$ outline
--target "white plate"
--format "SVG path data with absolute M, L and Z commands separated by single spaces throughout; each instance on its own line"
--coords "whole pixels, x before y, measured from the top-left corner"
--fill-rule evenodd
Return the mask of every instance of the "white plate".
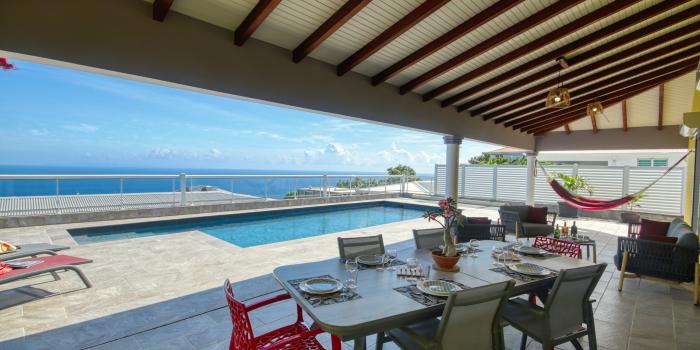
M 421 292 L 432 295 L 437 296 L 449 296 L 453 292 L 461 291 L 463 289 L 456 284 L 447 281 L 439 280 L 426 280 L 419 282 L 416 286 Z
M 516 248 L 513 249 L 523 254 L 536 255 L 543 255 L 547 254 L 547 251 L 543 249 L 529 246 L 524 246 Z
M 356 261 L 361 264 L 370 266 L 374 266 L 382 264 L 383 260 L 383 256 L 381 255 L 361 255 L 356 258 Z
M 546 276 L 550 274 L 550 271 L 538 265 L 530 263 L 519 263 L 515 264 L 511 264 L 506 266 L 510 269 L 516 272 L 528 275 L 537 276 Z
M 303 291 L 310 294 L 318 294 L 316 295 L 330 294 L 334 293 L 342 289 L 343 287 L 342 283 L 334 279 L 330 278 L 313 278 L 308 280 L 304 281 L 299 284 L 299 288 Z

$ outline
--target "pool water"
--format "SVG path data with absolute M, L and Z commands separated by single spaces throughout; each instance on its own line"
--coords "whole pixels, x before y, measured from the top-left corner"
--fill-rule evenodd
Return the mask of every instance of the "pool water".
M 427 210 L 435 210 L 433 207 L 391 202 L 373 202 L 371 203 L 335 205 L 320 207 L 278 210 L 254 213 L 227 215 L 204 218 L 169 220 L 145 223 L 75 229 L 68 231 L 79 244 L 86 244 L 190 231 L 197 230 L 241 247 L 248 247 L 309 237 L 389 223 L 419 218 Z

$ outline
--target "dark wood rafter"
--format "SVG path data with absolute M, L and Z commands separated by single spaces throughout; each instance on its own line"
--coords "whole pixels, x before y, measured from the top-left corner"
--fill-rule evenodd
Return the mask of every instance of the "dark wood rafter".
M 620 88 L 613 91 L 606 91 L 600 94 L 596 94 L 595 99 L 587 99 L 570 108 L 539 119 L 529 121 L 525 124 L 517 126 L 521 131 L 526 131 L 530 133 L 546 125 L 557 123 L 561 126 L 563 120 L 570 121 L 566 118 L 582 114 L 586 116 L 586 109 L 588 102 L 599 101 L 605 106 L 609 106 L 622 100 L 631 92 L 638 91 L 645 91 L 655 87 L 659 84 L 678 77 L 690 71 L 690 68 L 697 66 L 697 57 L 692 65 L 685 61 L 681 64 L 667 67 L 669 69 L 663 69 L 663 72 L 653 72 L 648 75 L 627 83 L 624 88 Z M 650 79 L 644 80 L 642 79 L 651 77 L 653 73 L 657 73 Z
M 293 50 L 293 62 L 299 62 L 303 59 L 315 49 L 336 31 L 340 28 L 366 6 L 372 0 L 349 0 L 332 15 L 320 26 L 300 44 Z
M 659 94 L 658 105 L 658 124 L 657 129 L 662 131 L 663 127 L 664 103 L 664 85 L 663 83 L 659 85 L 658 94 Z
M 628 120 L 627 105 L 627 101 L 622 99 L 621 104 L 622 124 L 623 131 L 627 132 L 628 130 Z
M 596 21 L 600 20 L 620 11 L 640 1 L 641 0 L 626 0 L 622 1 L 615 1 L 576 19 L 555 30 L 544 35 L 539 38 L 524 45 L 498 58 L 492 60 L 488 63 L 475 69 L 432 90 L 423 95 L 424 100 L 433 99 L 472 80 L 498 68 L 534 51 L 552 43 Z M 441 102 L 441 106 L 444 107 L 451 105 L 459 100 L 459 98 L 449 97 Z M 567 60 L 562 60 L 559 64 L 565 64 Z
M 480 115 L 488 120 L 501 115 L 511 110 L 526 106 L 536 101 L 532 98 L 522 99 L 525 97 L 532 96 L 538 92 L 545 91 L 563 81 L 567 82 L 567 87 L 572 87 L 573 81 L 568 81 L 573 78 L 582 76 L 588 73 L 622 61 L 654 47 L 665 44 L 680 37 L 687 29 L 666 34 L 634 46 L 585 66 L 572 70 L 561 75 L 530 87 L 481 107 L 470 111 L 474 115 Z M 615 66 L 616 67 L 623 66 L 627 68 L 653 60 L 691 45 L 697 45 L 700 41 L 700 33 L 691 37 L 667 46 L 662 47 L 649 53 L 633 58 Z M 591 79 L 607 76 L 611 70 L 605 69 L 587 76 Z M 484 115 L 484 113 L 498 107 L 508 106 Z M 513 100 L 521 100 L 515 103 L 510 104 Z
M 260 0 L 257 4 L 237 28 L 234 34 L 234 43 L 238 46 L 242 46 L 251 36 L 263 22 L 267 17 L 279 4 L 282 0 Z
M 152 15 L 154 20 L 158 21 L 163 22 L 172 5 L 175 0 L 155 0 L 153 3 L 153 13 Z
M 699 56 L 694 56 L 682 61 L 656 69 L 653 63 L 647 66 L 638 68 L 632 71 L 622 73 L 605 81 L 598 83 L 592 85 L 596 86 L 588 89 L 582 94 L 571 100 L 571 105 L 565 111 L 580 108 L 584 108 L 589 103 L 601 99 L 603 95 L 614 94 L 624 90 L 632 85 L 642 84 L 648 81 L 656 79 L 657 77 L 683 68 L 687 65 L 693 63 L 697 64 L 697 60 Z M 515 129 L 528 129 L 534 124 L 553 119 L 557 117 L 562 111 L 542 110 L 518 119 L 507 122 L 505 126 L 511 126 Z M 639 75 L 642 71 L 647 73 Z
M 372 85 L 376 86 L 395 76 L 397 74 L 446 46 L 507 11 L 525 0 L 501 0 L 494 4 L 429 43 L 372 77 Z
M 567 135 L 571 134 L 571 130 L 569 124 L 565 124 L 564 127 L 565 131 Z
M 584 0 L 560 0 L 510 27 L 483 41 L 423 74 L 402 85 L 399 90 L 402 95 L 434 79 L 474 57 L 479 55 L 520 34 L 559 14 L 582 2 Z
M 423 3 L 372 40 L 337 66 L 337 73 L 340 77 L 375 53 L 396 38 L 408 30 L 450 1 L 448 0 L 428 0 Z
M 617 71 L 620 73 L 610 76 L 603 80 L 598 81 L 583 88 L 572 91 L 573 98 L 571 100 L 572 105 L 581 100 L 589 96 L 593 96 L 603 90 L 608 90 L 615 86 L 623 86 L 628 79 L 640 76 L 646 76 L 658 68 L 667 65 L 677 63 L 679 60 L 686 59 L 700 53 L 700 46 L 696 46 L 695 48 L 677 53 L 626 71 L 623 69 Z M 516 126 L 529 120 L 543 116 L 555 114 L 558 111 L 546 108 L 542 102 L 530 107 L 518 110 L 502 117 L 496 118 L 496 123 L 506 122 L 504 126 Z M 544 101 L 546 94 L 541 97 L 540 102 Z M 590 82 L 585 76 L 582 80 Z M 667 67 L 663 69 L 671 69 Z
M 652 88 L 662 82 L 667 82 L 690 72 L 692 72 L 696 69 L 696 65 L 690 65 L 682 69 L 677 71 L 660 77 L 637 89 L 632 89 L 627 93 L 607 100 L 602 102 L 604 107 L 605 108 L 629 99 Z M 553 130 L 565 124 L 574 122 L 575 121 L 586 116 L 585 109 L 582 111 L 575 112 L 554 121 L 549 124 L 527 131 L 530 134 L 540 135 Z
M 614 34 L 687 2 L 689 0 L 663 1 L 662 2 L 574 41 L 537 58 L 511 69 L 485 81 L 458 93 L 460 101 L 486 90 L 495 85 L 511 79 L 535 68 L 552 63 L 558 58 L 587 46 L 603 38 Z M 546 68 L 542 71 L 520 79 L 504 87 L 496 89 L 492 92 L 463 103 L 458 106 L 458 111 L 463 111 L 494 97 L 506 94 L 539 79 L 543 78 L 558 71 L 560 66 Z M 634 32 L 637 39 L 645 37 L 652 31 L 648 30 Z M 625 36 L 630 42 L 634 40 L 631 33 Z M 691 17 L 695 15 L 690 15 L 676 21 L 676 23 Z

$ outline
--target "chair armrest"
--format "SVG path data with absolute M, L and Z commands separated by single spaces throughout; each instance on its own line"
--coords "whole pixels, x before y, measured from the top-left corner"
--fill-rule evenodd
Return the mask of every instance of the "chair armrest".
M 555 227 L 555 225 L 556 219 L 558 214 L 555 212 L 548 212 L 547 215 L 547 221 L 550 222 L 553 227 Z
M 23 252 L 19 251 L 10 253 L 7 253 L 7 255 L 0 255 L 0 260 L 13 260 L 28 257 L 37 257 L 40 255 L 57 255 L 57 253 L 53 251 L 47 250 L 42 250 L 40 251 L 27 251 Z
M 426 338 L 418 334 L 411 329 L 407 327 L 400 327 L 400 331 L 406 334 L 406 335 L 410 340 L 418 345 L 420 349 L 430 350 L 434 349 L 436 350 L 440 348 L 440 344 L 431 339 Z
M 269 298 L 252 304 L 246 306 L 246 311 L 251 311 L 259 308 L 265 306 L 278 302 L 292 298 L 289 294 L 285 293 L 286 294 L 281 294 L 274 297 Z
M 628 228 L 628 238 L 637 238 L 637 237 L 639 234 L 641 228 L 641 224 L 639 223 L 629 223 Z
M 319 334 L 324 333 L 324 331 L 320 329 L 313 329 L 315 330 L 310 330 L 284 339 L 268 345 L 262 348 L 264 350 L 285 349 L 286 346 L 292 343 L 303 339 L 312 338 Z

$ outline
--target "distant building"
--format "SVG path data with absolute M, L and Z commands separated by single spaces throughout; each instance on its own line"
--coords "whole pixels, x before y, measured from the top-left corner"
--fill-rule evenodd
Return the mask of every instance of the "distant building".
M 650 150 L 648 151 L 636 151 L 632 152 L 622 151 L 612 153 L 608 151 L 602 152 L 597 151 L 575 152 L 542 152 L 537 155 L 538 160 L 560 164 L 572 164 L 576 163 L 582 165 L 620 166 L 661 167 L 666 167 L 671 165 L 678 161 L 687 151 L 685 150 Z M 507 159 L 517 159 L 523 156 L 527 151 L 522 149 L 509 147 L 503 147 L 486 153 L 500 156 Z

